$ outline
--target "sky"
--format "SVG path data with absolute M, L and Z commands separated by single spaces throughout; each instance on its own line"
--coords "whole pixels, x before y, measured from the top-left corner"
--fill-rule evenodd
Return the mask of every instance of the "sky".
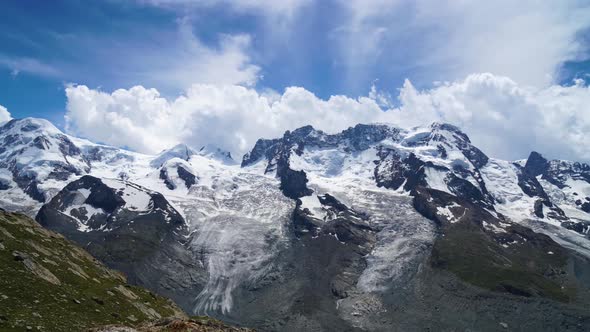
M 87 1 L 77 0 L 33 1 L 5 0 L 0 5 L 0 121 L 31 116 L 48 119 L 69 134 L 146 153 L 155 153 L 181 142 L 197 147 L 210 143 L 239 156 L 249 150 L 258 138 L 278 137 L 286 130 L 309 124 L 327 132 L 336 132 L 358 123 L 384 122 L 404 127 L 423 125 L 436 121 L 452 123 L 461 127 L 478 147 L 494 158 L 523 159 L 534 149 L 552 158 L 590 161 L 590 1 L 523 1 L 415 0 L 120 0 Z

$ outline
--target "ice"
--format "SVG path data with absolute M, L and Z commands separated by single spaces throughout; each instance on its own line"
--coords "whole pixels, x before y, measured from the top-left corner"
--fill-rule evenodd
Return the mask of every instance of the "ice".
M 326 213 L 316 194 L 311 194 L 313 195 L 301 197 L 300 199 L 302 202 L 301 209 L 306 209 L 310 212 L 310 216 L 317 219 L 322 220 L 326 217 Z
M 104 210 L 94 207 L 88 204 L 84 204 L 78 205 L 72 205 L 67 208 L 63 213 L 77 220 L 78 224 L 78 230 L 82 232 L 89 232 L 93 230 L 86 224 L 94 215 L 99 214 L 105 214 Z M 76 217 L 73 213 L 73 209 L 83 216 L 82 218 Z
M 193 187 L 185 199 L 176 202 L 186 215 L 191 229 L 195 235 L 189 245 L 192 249 L 203 254 L 209 278 L 201 294 L 196 298 L 195 313 L 207 313 L 216 311 L 229 312 L 232 308 L 233 303 L 232 290 L 245 283 L 252 282 L 263 276 L 273 266 L 269 264 L 286 240 L 284 228 L 295 206 L 295 202 L 283 196 L 279 189 L 276 178 L 245 173 L 238 167 L 227 166 L 223 171 L 229 178 L 215 176 Z
M 443 171 L 430 167 L 426 167 L 425 169 L 426 181 L 430 188 L 450 193 L 450 192 L 445 181 L 445 178 L 447 173 Z
M 142 211 L 146 211 L 150 210 L 150 206 L 151 198 L 150 192 L 145 189 L 138 186 L 130 182 L 117 180 L 113 179 L 102 179 L 102 182 L 106 185 L 114 189 L 118 192 L 122 192 L 121 196 L 126 203 L 125 206 L 131 210 Z
M 450 223 L 454 223 L 460 220 L 462 216 L 458 217 L 456 217 L 454 212 L 452 212 L 452 208 L 460 207 L 461 206 L 453 202 L 453 204 L 446 206 L 443 207 L 439 206 L 437 208 L 437 214 L 446 218 Z
M 517 168 L 511 162 L 494 159 L 490 159 L 486 165 L 480 171 L 480 172 L 488 190 L 497 202 L 495 206 L 497 211 L 515 221 L 521 220 L 534 217 L 534 205 L 536 198 L 530 197 L 524 193 L 518 184 Z

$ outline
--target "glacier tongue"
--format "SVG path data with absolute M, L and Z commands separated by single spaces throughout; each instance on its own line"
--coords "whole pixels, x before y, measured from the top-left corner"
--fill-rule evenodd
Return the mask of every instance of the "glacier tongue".
M 272 259 L 286 243 L 286 232 L 291 214 L 295 205 L 293 201 L 283 196 L 278 188 L 278 182 L 273 177 L 244 173 L 237 167 L 226 167 L 223 176 L 209 179 L 210 183 L 193 186 L 185 199 L 173 200 L 183 211 L 190 226 L 192 235 L 188 245 L 195 252 L 199 254 L 208 273 L 207 283 L 195 300 L 194 313 L 229 312 L 233 304 L 232 293 L 236 288 L 245 284 L 254 283 L 265 275 L 272 267 Z

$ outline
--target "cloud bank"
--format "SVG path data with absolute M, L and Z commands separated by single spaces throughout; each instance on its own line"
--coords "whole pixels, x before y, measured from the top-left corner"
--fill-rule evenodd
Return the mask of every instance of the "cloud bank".
M 442 84 L 432 89 L 419 91 L 407 80 L 399 91 L 397 107 L 383 107 L 392 103 L 382 101 L 387 94 L 372 90 L 368 97 L 354 98 L 340 95 L 324 100 L 301 87 L 289 87 L 281 94 L 274 92 L 259 92 L 251 88 L 233 85 L 196 84 L 176 99 L 165 99 L 157 90 L 136 86 L 130 89 L 120 89 L 110 93 L 80 85 L 66 87 L 67 107 L 66 122 L 68 131 L 94 140 L 147 153 L 156 153 L 177 143 L 183 142 L 196 147 L 207 144 L 216 145 L 237 155 L 247 152 L 259 137 L 271 138 L 280 136 L 285 131 L 309 124 L 327 132 L 336 132 L 359 123 L 385 122 L 404 127 L 428 124 L 434 121 L 448 122 L 459 126 L 470 136 L 473 142 L 491 156 L 506 159 L 526 158 L 530 151 L 537 150 L 551 157 L 590 161 L 590 120 L 588 106 L 590 102 L 590 89 L 581 80 L 571 87 L 557 86 L 538 88 L 521 86 L 509 78 L 487 74 L 472 74 L 461 80 Z
M 8 112 L 7 108 L 1 105 L 0 106 L 0 123 L 3 123 L 12 119 L 11 114 Z
M 469 135 L 473 142 L 491 156 L 506 159 L 515 159 L 526 158 L 531 151 L 535 150 L 555 158 L 590 161 L 590 120 L 589 116 L 590 90 L 582 81 L 578 80 L 575 85 L 567 87 L 555 85 L 544 88 L 523 87 L 507 77 L 495 76 L 491 74 L 474 74 L 461 81 L 446 83 L 427 91 L 417 91 L 407 79 L 400 92 L 399 99 L 401 106 L 397 111 L 396 122 L 407 126 L 416 125 L 434 120 L 448 122 L 459 126 Z
M 270 138 L 282 135 L 284 131 L 309 124 L 331 132 L 338 131 L 360 122 L 384 120 L 388 117 L 371 98 L 352 99 L 344 96 L 334 96 L 327 100 L 322 100 L 303 88 L 290 87 L 281 95 L 272 92 L 260 93 L 253 89 L 234 85 L 217 85 L 195 84 L 185 94 L 173 100 L 164 99 L 157 90 L 137 86 L 127 90 L 122 89 L 107 93 L 81 85 L 66 87 L 67 103 L 67 131 L 106 143 L 126 147 L 146 153 L 155 153 L 182 141 L 196 147 L 207 144 L 213 144 L 240 156 L 250 149 L 258 138 Z
M 547 86 L 554 82 L 558 68 L 565 60 L 577 60 L 589 57 L 587 46 L 576 37 L 590 25 L 590 7 L 587 2 L 575 0 L 549 1 L 524 0 L 520 1 L 500 0 L 491 2 L 418 0 L 414 1 L 382 0 L 338 0 L 345 10 L 345 19 L 334 31 L 334 38 L 340 51 L 338 57 L 353 79 L 361 77 L 374 68 L 405 74 L 409 71 L 424 84 L 436 80 L 456 80 L 476 72 L 489 72 L 510 77 L 522 84 L 541 86 Z

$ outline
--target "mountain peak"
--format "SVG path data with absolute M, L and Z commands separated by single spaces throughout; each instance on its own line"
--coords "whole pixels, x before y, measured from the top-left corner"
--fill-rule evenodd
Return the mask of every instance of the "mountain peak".
M 150 164 L 151 166 L 156 168 L 160 167 L 168 160 L 175 158 L 179 158 L 186 161 L 190 159 L 191 156 L 199 154 L 197 152 L 187 145 L 182 143 L 176 145 L 169 149 L 162 151 Z
M 208 158 L 216 160 L 228 165 L 232 165 L 236 163 L 231 154 L 231 153 L 211 144 L 203 145 L 199 150 L 197 154 Z
M 535 151 L 532 151 L 529 156 L 527 160 L 525 165 L 525 169 L 527 173 L 533 176 L 537 176 L 545 172 L 545 171 L 549 166 L 549 161 L 545 158 L 539 153 Z
M 439 122 L 433 122 L 430 126 L 430 128 L 433 132 L 438 131 L 445 131 L 450 132 L 457 135 L 463 140 L 467 143 L 471 143 L 471 142 L 468 136 L 458 127 L 449 123 Z
M 284 135 L 283 137 L 286 138 L 292 139 L 299 140 L 303 139 L 309 136 L 316 136 L 319 134 L 325 134 L 320 130 L 316 130 L 313 126 L 309 125 L 307 125 L 298 128 L 292 131 L 287 130 Z
M 27 117 L 28 118 L 13 119 L 3 124 L 0 128 L 0 133 L 4 133 L 10 131 L 16 133 L 41 132 L 49 134 L 62 134 L 62 132 L 49 121 L 41 118 L 37 118 Z

